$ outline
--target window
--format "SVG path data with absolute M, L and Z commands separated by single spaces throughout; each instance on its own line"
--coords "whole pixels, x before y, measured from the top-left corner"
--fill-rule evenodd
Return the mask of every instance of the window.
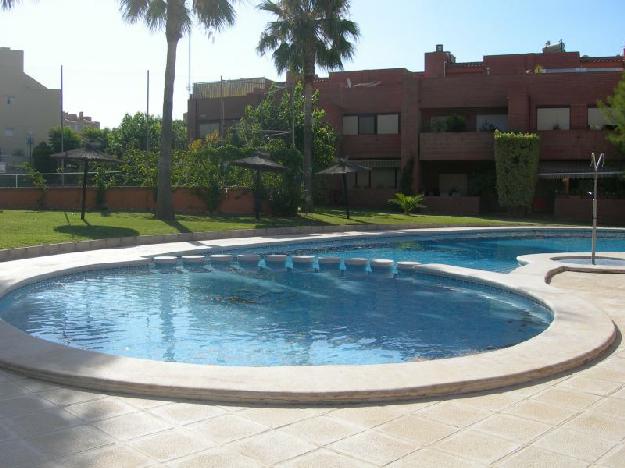
M 595 107 L 588 107 L 588 127 L 592 129 L 596 129 L 600 130 L 606 127 L 615 126 L 615 121 L 612 116 L 608 116 L 605 114 L 605 110 Z
M 199 125 L 199 137 L 204 138 L 209 135 L 218 136 L 220 132 L 220 122 L 209 122 L 207 123 L 203 123 Z
M 378 114 L 377 117 L 377 134 L 399 134 L 399 114 Z
M 376 134 L 376 119 L 375 115 L 368 115 L 364 116 L 358 116 L 359 124 L 358 122 L 359 129 L 358 133 L 361 135 L 367 135 Z
M 4 135 L 7 137 L 13 137 L 15 132 L 16 131 L 12 128 L 8 128 L 7 126 L 4 131 Z
M 343 116 L 343 135 L 358 135 L 358 116 Z
M 14 103 L 15 101 L 15 96 L 8 96 L 7 95 L 6 100 L 7 105 L 10 105 Z
M 537 108 L 537 130 L 568 130 L 570 127 L 570 110 L 567 106 L 562 108 Z
M 397 188 L 397 168 L 375 168 L 370 172 L 371 176 L 371 187 L 373 188 L 380 189 Z
M 476 118 L 476 127 L 478 131 L 495 131 L 493 130 L 508 131 L 508 118 L 507 114 L 478 114 Z

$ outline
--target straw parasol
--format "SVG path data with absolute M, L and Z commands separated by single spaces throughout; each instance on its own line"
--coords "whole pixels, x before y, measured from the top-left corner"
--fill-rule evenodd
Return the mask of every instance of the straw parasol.
M 83 161 L 84 172 L 83 173 L 82 198 L 81 205 L 81 219 L 84 221 L 86 205 L 86 188 L 89 162 L 119 162 L 119 160 L 112 156 L 101 151 L 101 145 L 94 142 L 87 142 L 84 147 L 53 154 L 50 157 L 54 159 L 65 160 Z
M 260 198 L 261 180 L 261 172 L 267 171 L 274 172 L 280 172 L 286 169 L 284 166 L 271 160 L 268 153 L 260 152 L 255 152 L 252 156 L 233 161 L 233 165 L 253 170 L 255 171 L 254 207 L 256 219 L 259 220 L 260 216 L 261 202 Z
M 348 196 L 347 175 L 351 173 L 370 171 L 370 168 L 356 163 L 350 162 L 347 157 L 343 158 L 339 158 L 336 164 L 318 172 L 319 175 L 341 175 L 346 212 L 347 219 L 350 219 L 350 214 Z

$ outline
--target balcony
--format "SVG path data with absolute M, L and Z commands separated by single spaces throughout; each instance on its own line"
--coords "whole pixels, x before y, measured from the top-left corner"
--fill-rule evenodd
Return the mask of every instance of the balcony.
M 574 130 L 562 130 L 542 131 L 536 132 L 540 135 L 541 141 L 541 160 L 589 160 L 591 152 L 604 153 L 609 159 L 618 158 L 617 149 L 607 141 L 604 132 L 599 130 L 581 129 Z
M 420 133 L 420 160 L 425 161 L 447 161 L 456 160 L 471 161 L 494 160 L 494 151 L 493 134 L 489 132 L 431 132 L 431 133 Z
M 375 134 L 373 135 L 344 135 L 342 138 L 342 154 L 347 155 L 354 159 L 379 158 L 399 158 L 401 153 L 401 134 Z

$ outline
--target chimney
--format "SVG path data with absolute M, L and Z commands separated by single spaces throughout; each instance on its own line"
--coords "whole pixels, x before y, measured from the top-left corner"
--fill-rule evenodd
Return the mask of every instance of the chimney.
M 83 120 L 83 111 L 80 111 L 79 114 L 79 119 L 82 120 Z

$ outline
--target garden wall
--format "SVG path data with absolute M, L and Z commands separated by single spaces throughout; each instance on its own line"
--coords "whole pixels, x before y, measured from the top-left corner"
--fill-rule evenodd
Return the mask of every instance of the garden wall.
M 578 197 L 568 196 L 570 197 L 556 197 L 554 205 L 554 217 L 557 219 L 568 220 L 590 225 L 592 222 L 592 198 Z M 598 224 L 606 226 L 625 226 L 625 199 L 598 199 Z
M 42 190 L 34 188 L 0 188 L 0 209 L 38 209 L 69 210 L 76 211 L 80 209 L 81 203 L 82 189 L 78 187 L 55 187 L 48 189 L 42 197 Z M 152 188 L 138 187 L 114 187 L 106 190 L 106 206 L 113 211 L 135 211 L 146 212 L 153 211 L 155 207 L 155 193 Z M 217 211 L 222 214 L 241 215 L 248 215 L 253 214 L 254 206 L 254 197 L 251 191 L 244 189 L 229 189 L 225 193 Z M 207 213 L 207 204 L 190 189 L 178 188 L 173 191 L 173 198 L 174 208 L 177 213 L 192 214 Z M 88 210 L 96 210 L 96 188 L 88 188 L 86 202 Z

